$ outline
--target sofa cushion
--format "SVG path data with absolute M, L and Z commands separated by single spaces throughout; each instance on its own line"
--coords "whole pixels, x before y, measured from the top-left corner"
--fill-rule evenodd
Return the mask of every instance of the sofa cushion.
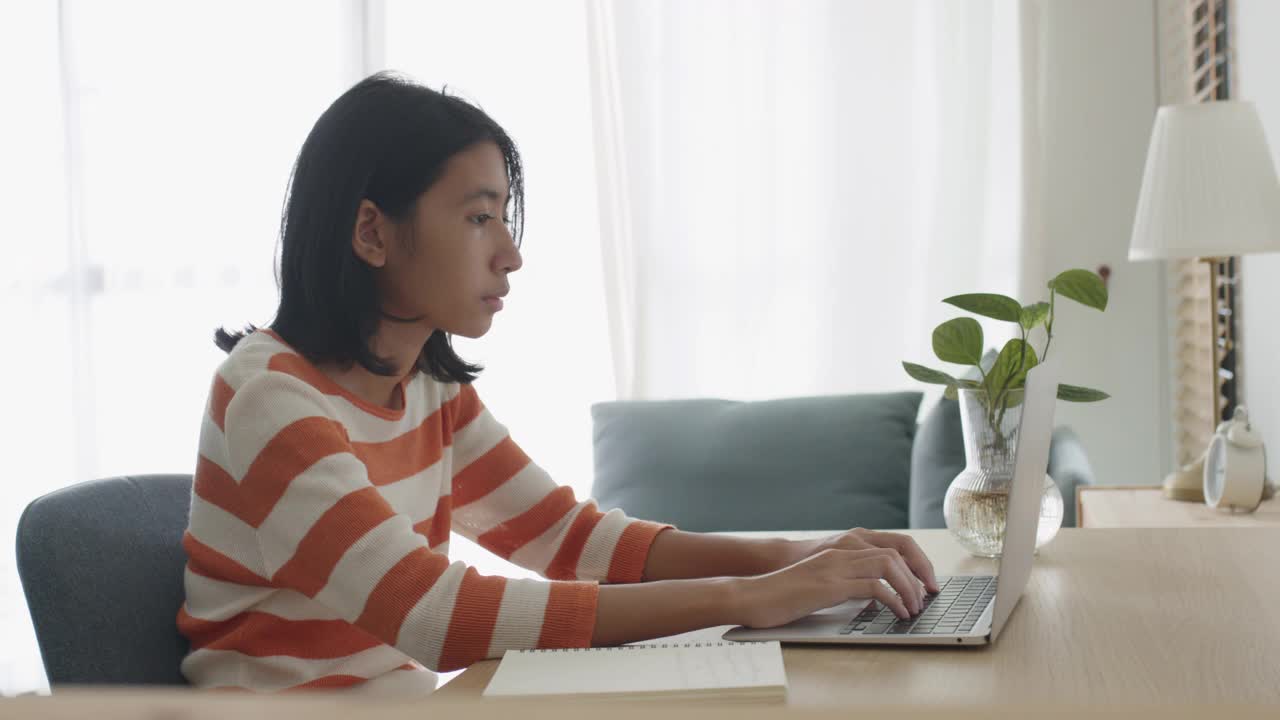
M 1077 521 L 1076 512 L 1076 500 L 1079 487 L 1094 485 L 1094 474 L 1083 445 L 1077 434 L 1070 427 L 1062 426 L 1055 429 L 1051 440 L 1048 472 L 1062 493 L 1064 501 L 1064 513 L 1063 526 L 1074 527 Z
M 900 392 L 742 402 L 713 399 L 605 402 L 593 405 L 595 479 L 592 493 L 603 509 L 622 508 L 630 516 L 669 523 L 690 531 L 832 529 L 857 527 L 906 528 L 911 453 L 921 392 Z
M 944 397 L 931 409 L 919 428 L 912 448 L 909 490 L 909 528 L 946 528 L 943 510 L 943 504 L 948 487 L 966 466 L 961 416 L 959 402 Z
M 966 465 L 959 401 L 943 397 L 929 412 L 919 428 L 912 450 L 909 498 L 909 528 L 945 528 L 943 506 L 946 492 L 950 484 Z M 984 372 L 990 369 L 998 357 L 997 350 L 989 349 L 980 361 Z M 977 381 L 982 375 L 971 366 L 962 378 Z
M 961 416 L 959 402 L 944 397 L 931 410 L 919 429 L 912 450 L 911 462 L 909 519 L 911 528 L 946 528 L 943 506 L 947 489 L 966 464 Z M 1047 473 L 1059 488 L 1064 500 L 1063 527 L 1074 527 L 1076 522 L 1075 498 L 1078 488 L 1094 484 L 1094 474 L 1079 437 L 1068 427 L 1062 426 L 1053 430 Z M 982 360 L 984 369 L 989 369 L 996 358 L 996 351 L 989 351 Z M 963 377 L 976 380 L 977 373 L 972 370 Z

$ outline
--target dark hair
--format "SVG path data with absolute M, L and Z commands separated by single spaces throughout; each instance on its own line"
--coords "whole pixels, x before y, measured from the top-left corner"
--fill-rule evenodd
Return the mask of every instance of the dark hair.
M 363 79 L 338 98 L 318 119 L 301 148 L 291 174 L 280 226 L 280 260 L 277 273 L 280 301 L 271 329 L 311 362 L 336 362 L 346 367 L 355 362 L 378 375 L 393 376 L 397 370 L 368 346 L 382 316 L 372 268 L 355 255 L 351 243 L 359 203 L 367 198 L 397 223 L 411 219 L 416 200 L 440 177 L 449 158 L 478 142 L 494 141 L 504 156 L 510 186 L 512 230 L 518 245 L 523 229 L 523 175 L 519 153 L 506 132 L 481 109 L 457 97 L 434 91 L 396 74 L 384 72 Z M 471 383 L 483 367 L 465 362 L 454 352 L 449 334 L 437 328 L 426 341 L 415 366 L 441 382 Z M 215 332 L 215 343 L 228 353 L 254 326 L 239 334 L 220 328 Z

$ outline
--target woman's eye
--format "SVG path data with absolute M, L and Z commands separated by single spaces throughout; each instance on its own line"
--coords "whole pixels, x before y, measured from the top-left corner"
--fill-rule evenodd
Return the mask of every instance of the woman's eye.
M 490 220 L 497 219 L 496 217 L 487 213 L 483 213 L 470 217 L 469 220 L 476 225 L 482 225 Z M 506 225 L 510 226 L 512 221 L 509 216 L 504 215 L 500 220 Z

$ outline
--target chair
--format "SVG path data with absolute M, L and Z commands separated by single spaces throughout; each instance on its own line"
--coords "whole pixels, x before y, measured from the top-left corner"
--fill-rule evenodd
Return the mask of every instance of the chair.
M 188 475 L 144 475 L 89 481 L 47 494 L 29 504 L 19 520 L 16 543 L 18 568 L 50 686 L 115 684 L 188 685 L 179 668 L 189 644 L 176 628 L 176 616 L 184 599 L 183 577 L 186 557 L 180 543 L 188 522 L 192 477 Z

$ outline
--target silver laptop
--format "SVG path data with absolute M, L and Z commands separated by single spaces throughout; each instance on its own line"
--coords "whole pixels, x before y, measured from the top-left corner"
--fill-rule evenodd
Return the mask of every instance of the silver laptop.
M 940 593 L 927 596 L 925 610 L 917 617 L 901 620 L 879 602 L 867 598 L 851 600 L 779 627 L 755 629 L 737 626 L 723 636 L 732 641 L 776 641 L 796 643 L 927 645 L 983 644 L 993 643 L 1022 595 L 1031 572 L 1044 475 L 1047 464 L 1058 380 L 1057 357 L 1030 370 L 1019 428 L 1014 480 L 1010 489 L 1006 527 L 997 576 L 939 576 Z

